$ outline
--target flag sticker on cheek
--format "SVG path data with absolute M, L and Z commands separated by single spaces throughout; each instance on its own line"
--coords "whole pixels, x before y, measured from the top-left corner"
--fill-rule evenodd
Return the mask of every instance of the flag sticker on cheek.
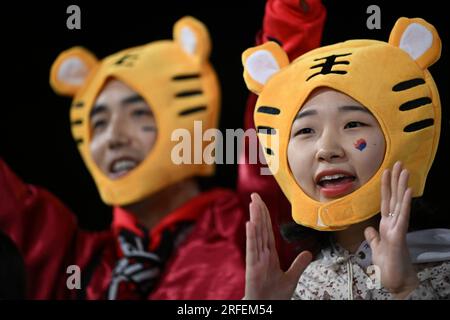
M 362 139 L 358 139 L 354 144 L 354 147 L 359 150 L 362 151 L 366 148 L 367 144 L 365 140 L 361 138 Z

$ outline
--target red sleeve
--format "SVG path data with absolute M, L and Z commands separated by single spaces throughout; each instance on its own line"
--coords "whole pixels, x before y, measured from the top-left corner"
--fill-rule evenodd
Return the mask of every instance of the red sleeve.
M 77 264 L 82 268 L 90 258 L 92 250 L 96 249 L 94 244 L 91 249 L 86 244 L 92 242 L 93 238 L 85 233 L 78 230 L 75 217 L 55 196 L 43 189 L 23 183 L 0 158 L 0 229 L 13 240 L 21 253 L 25 262 L 27 290 L 27 298 L 40 299 L 65 298 L 70 294 L 66 286 L 67 267 L 72 264 Z
M 304 53 L 320 46 L 321 39 L 326 16 L 326 11 L 320 0 L 268 0 L 266 4 L 262 30 L 257 36 L 256 43 L 260 44 L 268 41 L 274 41 L 280 44 L 287 53 L 291 61 Z M 282 267 L 286 269 L 297 255 L 294 246 L 288 246 L 281 238 L 279 227 L 284 222 L 292 221 L 290 205 L 273 177 L 260 175 L 261 164 L 249 164 L 248 143 L 242 155 L 245 159 L 241 159 L 238 170 L 238 182 L 237 189 L 245 202 L 249 203 L 251 192 L 258 192 L 266 203 L 271 213 L 276 241 Z M 257 98 L 255 94 L 250 94 L 247 103 L 244 119 L 244 129 L 254 128 L 253 113 Z M 303 247 L 309 248 L 308 244 L 299 244 Z
M 261 32 L 258 36 L 257 43 L 260 44 L 269 41 L 275 41 L 279 43 L 287 53 L 291 61 L 302 54 L 320 46 L 321 39 L 326 16 L 326 10 L 320 0 L 268 0 L 265 9 L 265 14 L 263 20 L 263 28 Z

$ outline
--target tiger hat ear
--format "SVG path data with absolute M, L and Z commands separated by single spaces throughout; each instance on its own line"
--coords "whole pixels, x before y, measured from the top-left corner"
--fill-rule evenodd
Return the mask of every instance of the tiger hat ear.
M 50 84 L 54 91 L 61 95 L 74 96 L 79 89 L 85 82 L 90 73 L 98 64 L 97 58 L 89 51 L 81 47 L 74 47 L 61 53 L 52 65 L 50 75 Z
M 182 18 L 176 22 L 173 28 L 173 36 L 174 40 L 178 43 L 184 52 L 191 56 L 199 59 L 199 61 L 203 61 L 207 60 L 210 54 L 211 46 L 211 42 L 209 33 L 207 29 L 203 23 L 196 19 L 190 16 L 187 16 Z
M 248 89 L 256 94 L 260 93 L 270 77 L 278 72 L 283 68 L 289 64 L 289 60 L 285 51 L 276 43 L 270 41 L 258 46 L 250 48 L 244 51 L 242 55 L 242 61 L 244 68 L 244 79 Z
M 424 70 L 436 62 L 440 58 L 441 50 L 441 40 L 434 26 L 420 18 L 415 18 L 411 19 L 403 17 L 397 20 L 391 32 L 389 39 L 389 44 L 396 46 L 408 53 L 413 60 Z

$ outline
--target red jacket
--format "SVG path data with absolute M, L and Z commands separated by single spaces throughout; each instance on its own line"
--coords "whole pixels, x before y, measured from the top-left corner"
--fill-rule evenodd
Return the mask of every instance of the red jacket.
M 134 216 L 119 208 L 114 208 L 113 222 L 110 230 L 99 232 L 87 232 L 79 229 L 75 216 L 57 198 L 44 189 L 25 184 L 12 172 L 0 158 L 0 229 L 8 235 L 16 244 L 24 259 L 27 272 L 27 298 L 36 299 L 104 299 L 111 279 L 112 271 L 121 254 L 117 239 L 118 232 L 122 228 L 134 231 L 138 224 Z M 152 299 L 240 299 L 244 296 L 245 274 L 245 227 L 246 213 L 237 197 L 233 192 L 221 189 L 217 189 L 201 194 L 167 216 L 149 234 L 151 246 L 157 245 L 163 230 L 171 228 L 178 221 L 193 221 L 193 228 L 182 243 L 174 249 L 155 288 L 147 298 Z M 68 289 L 66 282 L 71 273 L 67 273 L 67 268 L 71 265 L 78 265 L 81 270 L 81 289 Z

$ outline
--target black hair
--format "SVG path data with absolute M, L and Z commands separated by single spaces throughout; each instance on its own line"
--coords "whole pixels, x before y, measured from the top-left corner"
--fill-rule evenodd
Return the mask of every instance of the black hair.
M 25 299 L 26 282 L 25 265 L 21 254 L 12 240 L 5 234 L 0 231 L 0 300 L 18 300 Z
M 284 223 L 280 225 L 280 232 L 284 240 L 289 243 L 294 245 L 296 252 L 300 252 L 304 250 L 310 251 L 314 256 L 318 254 L 321 249 L 327 247 L 329 244 L 329 240 L 330 232 L 320 231 L 307 227 L 300 225 L 293 221 L 289 221 Z

